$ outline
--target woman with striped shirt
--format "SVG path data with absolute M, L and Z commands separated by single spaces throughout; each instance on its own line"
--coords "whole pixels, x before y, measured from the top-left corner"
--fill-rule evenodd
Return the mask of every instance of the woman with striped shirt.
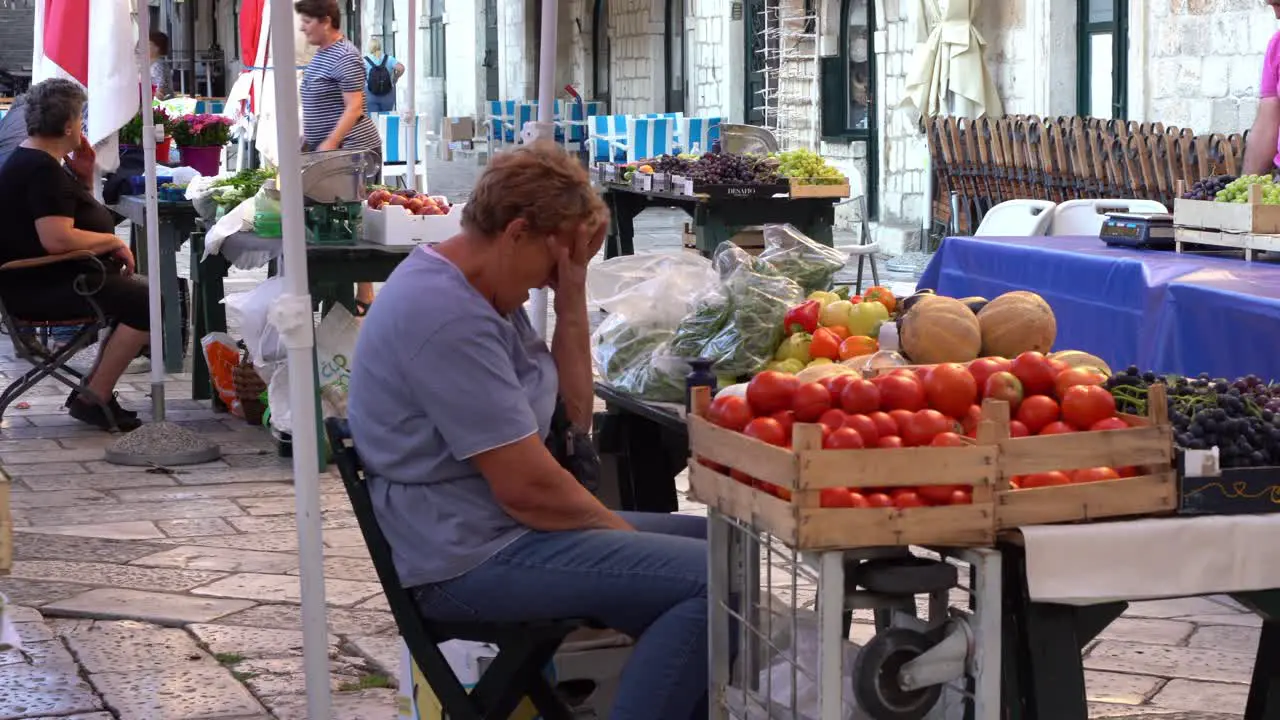
M 362 55 L 341 33 L 341 13 L 337 0 L 298 0 L 294 5 L 295 12 L 300 16 L 302 32 L 309 43 L 319 48 L 306 67 L 301 88 L 304 134 L 304 152 L 321 152 L 339 150 L 373 150 L 381 157 L 381 140 L 376 127 L 365 106 L 366 75 Z M 361 315 L 373 300 L 372 284 L 360 283 L 357 287 L 357 305 Z

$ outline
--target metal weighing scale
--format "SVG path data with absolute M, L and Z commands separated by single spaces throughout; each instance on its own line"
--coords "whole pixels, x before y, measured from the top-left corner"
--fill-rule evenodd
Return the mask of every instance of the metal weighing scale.
M 1172 215 L 1167 213 L 1108 213 L 1100 232 L 1100 239 L 1109 246 L 1119 246 L 1152 249 L 1175 249 L 1175 238 Z
M 376 181 L 377 159 L 374 151 L 360 150 L 340 150 L 329 152 L 306 153 L 302 155 L 301 175 L 303 188 L 306 234 L 306 242 L 314 244 L 350 244 L 362 238 L 363 201 L 366 197 L 368 182 Z

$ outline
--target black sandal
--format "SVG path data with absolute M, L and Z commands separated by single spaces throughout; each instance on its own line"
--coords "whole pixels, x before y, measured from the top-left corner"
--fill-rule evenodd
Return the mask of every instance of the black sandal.
M 358 300 L 354 300 L 356 311 L 354 314 L 355 317 L 364 317 L 370 309 L 371 303 L 366 303 Z

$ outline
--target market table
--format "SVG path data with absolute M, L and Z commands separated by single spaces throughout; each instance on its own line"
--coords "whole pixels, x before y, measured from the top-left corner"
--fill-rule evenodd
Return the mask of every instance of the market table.
M 1082 650 L 1125 611 L 1129 601 L 1226 594 L 1263 620 L 1244 720 L 1277 720 L 1280 716 L 1280 582 L 1280 571 L 1273 559 L 1271 539 L 1280 531 L 1280 514 L 1167 518 L 1035 527 L 1003 535 L 999 547 L 1003 557 L 1005 608 L 1003 660 L 1005 717 L 1009 720 L 1078 720 L 1088 716 Z M 1215 679 L 1210 662 L 1202 679 Z
M 596 382 L 595 395 L 605 402 L 606 410 L 594 417 L 594 436 L 602 462 L 602 495 L 607 495 L 605 504 L 616 505 L 616 509 L 652 512 L 675 512 L 678 507 L 675 479 L 687 466 L 688 450 L 688 433 L 684 418 L 678 407 L 644 401 L 614 389 L 607 384 Z M 617 496 L 612 496 L 615 487 Z
M 171 373 L 181 372 L 183 363 L 182 316 L 176 257 L 178 250 L 196 229 L 198 215 L 191 201 L 174 201 L 160 200 L 158 205 L 160 255 L 156 271 L 159 275 L 162 301 L 162 316 L 165 370 Z M 146 227 L 146 205 L 144 196 L 126 195 L 112 208 L 131 223 L 131 241 L 138 271 L 147 274 L 149 265 L 146 251 L 145 231 Z
M 722 198 L 666 192 L 638 191 L 629 186 L 607 183 L 602 186 L 604 199 L 611 212 L 610 230 L 605 245 L 605 259 L 634 254 L 634 218 L 649 207 L 678 207 L 690 215 L 699 251 L 708 256 L 723 242 L 729 240 L 744 227 L 789 223 L 816 242 L 829 246 L 833 246 L 834 207 L 839 198 L 800 198 L 778 197 L 744 198 Z
M 1116 368 L 1132 364 L 1160 372 L 1237 377 L 1253 374 L 1280 379 L 1280 356 L 1269 336 L 1257 330 L 1280 317 L 1280 267 L 1230 258 L 1108 247 L 1097 238 L 1079 237 L 993 238 L 954 237 L 945 240 L 917 285 L 954 297 L 980 296 L 990 298 L 1011 290 L 1033 290 L 1053 307 L 1058 323 L 1057 349 L 1080 349 L 1098 356 Z

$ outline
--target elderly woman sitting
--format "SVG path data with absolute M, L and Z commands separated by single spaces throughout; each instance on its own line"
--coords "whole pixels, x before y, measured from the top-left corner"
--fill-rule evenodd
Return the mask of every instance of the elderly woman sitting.
M 617 513 L 606 508 L 555 459 L 546 444 L 558 395 L 579 432 L 591 425 L 593 394 L 585 284 L 587 263 L 602 245 L 607 216 L 583 169 L 557 146 L 544 143 L 499 154 L 481 177 L 462 215 L 462 233 L 433 248 L 416 249 L 392 274 L 362 325 L 349 395 L 349 418 L 355 444 L 367 467 L 375 514 L 390 543 L 402 585 L 413 588 L 425 618 L 443 621 L 516 622 L 584 617 L 631 635 L 636 641 L 610 716 L 615 720 L 705 718 L 708 677 L 706 520 L 690 516 Z M 556 323 L 551 347 L 535 333 L 523 308 L 532 288 L 554 288 Z
M 100 428 L 130 430 L 140 425 L 136 414 L 122 408 L 113 396 L 116 381 L 148 341 L 148 294 L 146 284 L 131 276 L 135 261 L 126 243 L 114 234 L 116 220 L 110 210 L 93 198 L 91 191 L 95 154 L 82 133 L 82 113 L 87 97 L 75 82 L 51 78 L 32 87 L 26 95 L 25 117 L 28 136 L 0 169 L 0 217 L 4 218 L 6 232 L 0 238 L 0 264 L 23 261 L 21 269 L 6 270 L 0 284 L 0 296 L 12 317 L 27 321 L 69 321 L 94 316 L 93 307 L 82 293 L 87 291 L 114 327 L 107 342 L 100 349 L 95 366 L 86 381 L 95 403 L 73 391 L 66 404 L 72 417 Z

